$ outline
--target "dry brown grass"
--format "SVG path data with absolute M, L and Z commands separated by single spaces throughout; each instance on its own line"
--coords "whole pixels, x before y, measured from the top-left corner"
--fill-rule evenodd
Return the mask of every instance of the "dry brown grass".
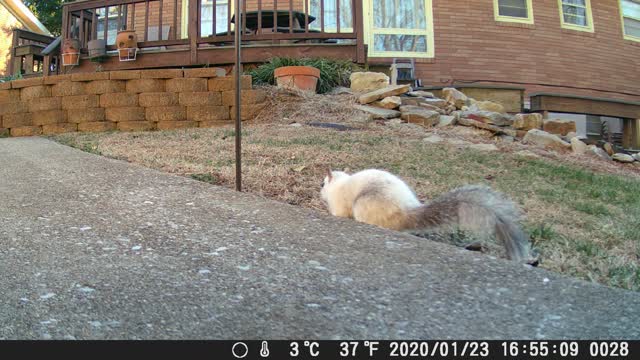
M 498 142 L 487 132 L 461 127 L 430 130 L 407 124 L 396 125 L 367 121 L 367 117 L 351 108 L 352 98 L 345 96 L 302 96 L 273 91 L 271 98 L 273 102 L 254 122 L 243 126 L 244 190 L 281 201 L 324 211 L 319 195 L 321 181 L 327 169 L 347 169 L 382 168 L 398 174 L 412 186 L 424 201 L 461 185 L 481 182 L 507 194 L 520 204 L 526 214 L 525 224 L 542 256 L 542 267 L 555 271 L 623 288 L 640 289 L 640 192 L 640 170 L 635 166 L 606 162 L 592 158 L 550 153 L 515 143 Z M 234 130 L 230 128 L 135 133 L 69 134 L 56 137 L 59 141 L 87 150 L 176 174 L 189 176 L 223 186 L 234 187 Z M 466 145 L 451 145 L 452 140 L 470 143 L 496 142 L 501 151 L 488 153 L 471 150 Z M 332 122 L 350 126 L 357 130 L 341 131 L 304 125 L 311 122 Z M 422 141 L 431 132 L 447 139 L 447 143 L 431 144 Z M 535 159 L 515 154 L 524 149 L 537 153 L 541 158 Z

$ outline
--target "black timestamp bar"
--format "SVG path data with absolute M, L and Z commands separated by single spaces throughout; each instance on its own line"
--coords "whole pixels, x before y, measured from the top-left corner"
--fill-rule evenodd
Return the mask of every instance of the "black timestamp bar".
M 243 359 L 250 360 L 275 359 L 279 360 L 294 359 L 306 360 L 313 359 L 355 359 L 510 359 L 640 359 L 640 341 L 474 341 L 470 340 L 450 341 L 440 341 L 436 340 L 422 341 L 343 340 L 339 341 L 299 340 L 229 340 L 225 341 L 205 340 L 203 341 L 0 341 L 0 354 L 18 353 L 27 358 L 40 355 L 51 357 L 57 355 L 73 358 L 74 354 L 85 354 L 92 352 L 105 357 L 121 357 L 130 358 L 145 357 L 151 352 L 162 353 L 165 357 L 174 358 L 205 359 Z

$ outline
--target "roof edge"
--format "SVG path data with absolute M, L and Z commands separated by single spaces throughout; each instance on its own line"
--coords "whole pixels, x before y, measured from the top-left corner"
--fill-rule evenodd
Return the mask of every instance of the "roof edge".
M 14 16 L 30 31 L 44 35 L 52 36 L 51 32 L 47 29 L 27 7 L 19 0 L 0 0 L 0 4 L 5 6 L 10 13 Z

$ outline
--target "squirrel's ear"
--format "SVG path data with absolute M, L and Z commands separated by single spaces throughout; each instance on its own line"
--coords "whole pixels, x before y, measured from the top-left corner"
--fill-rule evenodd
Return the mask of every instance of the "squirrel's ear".
M 328 181 L 331 182 L 333 179 L 333 175 L 331 169 L 327 169 L 327 175 L 326 173 Z

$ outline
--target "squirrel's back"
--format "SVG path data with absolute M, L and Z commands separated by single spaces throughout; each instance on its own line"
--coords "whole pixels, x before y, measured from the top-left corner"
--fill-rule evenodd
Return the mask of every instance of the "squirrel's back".
M 457 230 L 470 231 L 479 236 L 493 236 L 503 243 L 508 258 L 515 260 L 527 260 L 529 256 L 529 243 L 528 239 L 518 224 L 519 212 L 514 203 L 485 186 L 466 186 L 444 194 L 432 202 L 423 205 L 406 183 L 394 175 L 385 171 L 370 169 L 351 175 L 341 172 L 331 172 L 325 179 L 321 194 L 333 216 L 350 217 L 358 221 L 394 230 L 423 231 L 442 231 Z
M 351 217 L 358 221 L 391 229 L 400 230 L 406 228 L 410 210 L 421 205 L 414 193 L 403 181 L 394 175 L 385 171 L 374 169 L 369 169 L 350 175 L 340 172 L 333 172 L 325 181 L 322 193 L 331 213 L 336 216 Z

